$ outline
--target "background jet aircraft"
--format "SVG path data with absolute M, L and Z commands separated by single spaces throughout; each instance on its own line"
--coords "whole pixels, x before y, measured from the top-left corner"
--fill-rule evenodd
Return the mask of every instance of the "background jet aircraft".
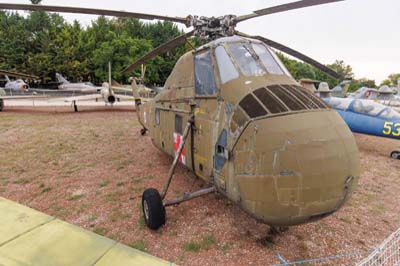
M 337 111 L 352 131 L 358 133 L 396 139 L 400 140 L 400 114 L 392 108 L 371 100 L 346 98 L 326 97 L 322 100 Z M 400 159 L 400 149 L 391 152 L 391 158 Z
M 12 92 L 24 92 L 29 90 L 29 86 L 21 79 L 16 79 L 18 80 L 11 81 L 7 75 L 5 77 L 7 82 L 5 85 L 5 89 L 8 90 L 10 90 Z
M 113 104 L 117 101 L 128 100 L 134 101 L 135 97 L 127 95 L 118 94 L 114 93 L 111 76 L 111 64 L 109 64 L 109 82 L 104 82 L 101 88 L 95 87 L 91 88 L 96 88 L 96 92 L 101 92 L 97 93 L 85 95 L 60 98 L 53 99 L 50 101 L 58 101 L 71 102 L 73 105 L 75 113 L 79 110 L 76 104 L 77 101 L 83 101 L 96 100 L 94 101 L 103 100 L 107 104 Z M 129 89 L 117 87 L 117 89 L 125 91 Z M 81 90 L 86 90 L 82 86 Z
M 101 91 L 102 87 L 97 87 L 93 85 L 93 84 L 89 82 L 85 83 L 72 83 L 65 79 L 61 74 L 57 73 L 56 74 L 56 79 L 60 84 L 57 89 L 64 91 L 83 92 L 97 92 Z

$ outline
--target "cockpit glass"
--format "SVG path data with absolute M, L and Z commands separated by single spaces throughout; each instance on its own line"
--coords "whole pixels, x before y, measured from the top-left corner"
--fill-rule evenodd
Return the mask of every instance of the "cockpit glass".
M 387 108 L 383 110 L 379 115 L 379 117 L 383 118 L 384 119 L 395 119 L 400 120 L 400 114 L 392 109 L 391 108 Z
M 252 43 L 252 46 L 255 52 L 259 57 L 261 61 L 264 65 L 268 72 L 271 74 L 283 75 L 284 73 L 278 64 L 275 60 L 270 51 L 262 44 L 256 43 Z
M 215 53 L 217 61 L 221 83 L 223 84 L 231 80 L 235 79 L 239 77 L 239 74 L 231 60 L 224 47 L 223 46 L 219 46 L 215 49 Z
M 228 46 L 235 60 L 239 66 L 242 73 L 246 76 L 260 76 L 265 74 L 265 71 L 258 61 L 259 57 L 252 48 L 249 43 L 229 43 Z

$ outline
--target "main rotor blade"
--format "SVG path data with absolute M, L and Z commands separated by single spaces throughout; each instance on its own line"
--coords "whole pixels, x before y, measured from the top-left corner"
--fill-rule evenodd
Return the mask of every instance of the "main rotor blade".
M 135 70 L 137 67 L 143 64 L 157 56 L 166 52 L 172 49 L 181 44 L 184 44 L 188 38 L 194 34 L 194 31 L 191 31 L 187 33 L 179 36 L 174 39 L 159 46 L 129 66 L 124 69 L 121 73 L 122 74 Z
M 118 17 L 134 18 L 141 19 L 152 20 L 156 19 L 181 23 L 187 25 L 187 19 L 179 17 L 172 17 L 157 15 L 119 11 L 99 9 L 84 8 L 76 7 L 57 6 L 41 5 L 18 4 L 6 3 L 0 3 L 0 9 L 9 10 L 19 10 L 40 11 L 70 13 L 86 14 L 95 15 L 113 16 Z
M 251 14 L 240 16 L 236 18 L 236 22 L 239 22 L 253 18 L 266 15 L 283 12 L 291 10 L 303 8 L 313 6 L 325 4 L 336 2 L 344 1 L 346 0 L 303 0 L 299 1 L 276 6 L 258 10 L 254 11 Z
M 247 38 L 257 39 L 274 48 L 285 53 L 301 60 L 309 64 L 331 76 L 335 78 L 341 80 L 345 78 L 340 74 L 326 66 L 311 58 L 295 50 L 284 45 L 271 40 L 261 36 L 252 36 L 236 31 L 236 34 Z

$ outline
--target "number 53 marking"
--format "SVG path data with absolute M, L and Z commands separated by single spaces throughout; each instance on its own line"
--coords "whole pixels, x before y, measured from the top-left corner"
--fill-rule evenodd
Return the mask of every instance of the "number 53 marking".
M 391 135 L 397 137 L 399 137 L 400 135 L 400 123 L 386 122 L 385 121 L 382 133 L 385 135 Z

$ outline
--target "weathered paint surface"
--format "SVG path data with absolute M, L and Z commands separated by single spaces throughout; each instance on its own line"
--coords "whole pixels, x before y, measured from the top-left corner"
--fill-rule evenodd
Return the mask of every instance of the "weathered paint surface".
M 234 172 L 229 181 L 232 193 L 240 193 L 240 203 L 244 209 L 251 213 L 257 218 L 265 221 L 269 224 L 290 225 L 306 222 L 316 217 L 336 211 L 344 202 L 352 191 L 353 187 L 346 183 L 349 177 L 356 177 L 350 182 L 357 182 L 356 178 L 359 176 L 359 163 L 358 150 L 351 132 L 348 128 L 333 110 L 327 110 L 323 112 L 310 112 L 287 116 L 285 123 L 281 123 L 281 118 L 273 118 L 252 121 L 243 133 L 234 149 L 234 157 L 231 163 L 234 164 Z
M 64 222 L 29 208 L 0 197 L 0 265 L 15 266 L 38 265 L 42 266 L 75 265 L 138 265 L 173 265 L 170 263 L 118 243 L 110 239 L 95 234 L 73 225 Z
M 166 83 L 163 91 L 156 96 L 154 100 L 140 106 L 137 113 L 141 122 L 149 131 L 154 145 L 161 150 L 173 156 L 174 133 L 176 132 L 176 115 L 181 116 L 183 125 L 193 117 L 194 125 L 185 145 L 186 167 L 208 183 L 216 186 L 219 191 L 259 220 L 272 225 L 293 225 L 319 219 L 339 209 L 348 198 L 357 183 L 359 175 L 359 159 L 358 150 L 353 136 L 343 120 L 320 100 L 304 89 L 285 70 L 280 74 L 265 73 L 247 76 L 239 69 L 237 61 L 232 61 L 238 73 L 236 77 L 224 83 L 221 80 L 215 50 L 221 46 L 228 52 L 229 43 L 259 43 L 258 41 L 240 38 L 236 36 L 216 40 L 196 50 L 187 53 L 180 58 Z M 215 78 L 216 88 L 211 94 L 197 94 L 196 65 L 196 58 L 208 53 L 212 56 L 203 64 L 210 64 L 212 68 L 202 69 L 201 73 L 206 76 L 205 84 L 209 85 L 208 90 L 214 86 L 211 77 Z M 268 99 L 256 96 L 260 92 L 265 94 L 269 92 L 283 111 L 273 112 L 266 107 Z M 288 102 L 277 96 L 280 91 L 288 96 Z M 292 98 L 301 106 L 297 109 L 289 103 Z M 247 106 L 247 111 L 243 109 L 245 98 L 252 100 Z M 220 140 L 223 132 L 227 132 L 226 139 Z M 229 52 L 229 58 L 233 58 L 233 54 Z M 242 58 L 252 58 L 249 54 Z M 248 114 L 253 111 L 260 114 Z M 144 112 L 147 119 L 144 123 Z

